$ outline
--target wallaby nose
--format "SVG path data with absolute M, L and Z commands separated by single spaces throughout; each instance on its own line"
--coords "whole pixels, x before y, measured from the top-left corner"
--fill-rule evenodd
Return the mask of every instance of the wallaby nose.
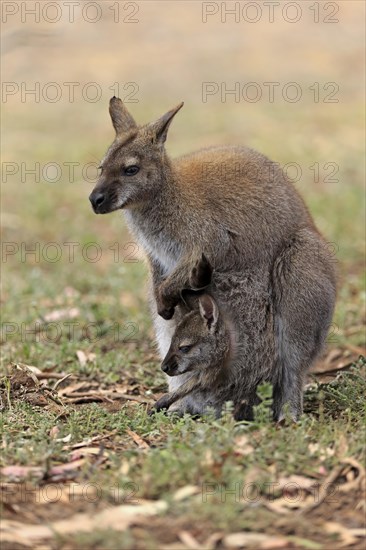
M 163 363 L 161 366 L 162 371 L 166 373 L 169 371 L 169 364 Z
M 89 195 L 89 199 L 95 212 L 97 212 L 99 208 L 103 203 L 105 200 L 105 194 L 102 192 L 92 192 L 90 196 Z

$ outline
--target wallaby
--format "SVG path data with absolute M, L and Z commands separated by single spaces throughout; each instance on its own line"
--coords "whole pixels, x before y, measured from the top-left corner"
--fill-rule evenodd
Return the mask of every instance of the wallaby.
M 162 364 L 162 369 L 168 376 L 176 376 L 185 373 L 190 373 L 190 377 L 177 389 L 159 399 L 155 405 L 156 410 L 170 407 L 179 400 L 178 413 L 188 412 L 192 414 L 203 414 L 210 406 L 218 417 L 226 400 L 234 403 L 234 417 L 239 420 L 253 418 L 252 406 L 258 402 L 256 391 L 258 384 L 264 381 L 269 381 L 276 385 L 278 375 L 274 341 L 273 318 L 268 280 L 258 279 L 253 271 L 231 274 L 228 281 L 226 275 L 214 273 L 207 259 L 203 257 L 192 274 L 190 286 L 201 288 L 207 286 L 203 292 L 182 291 L 182 301 L 178 305 L 176 314 L 180 317 L 168 352 Z M 294 403 L 292 418 L 297 419 L 299 413 L 298 404 Z M 276 410 L 280 396 L 274 392 L 274 409 Z
M 317 229 L 302 199 L 280 167 L 259 153 L 245 147 L 234 146 L 212 147 L 170 161 L 164 146 L 171 121 L 183 105 L 183 102 L 153 123 L 138 126 L 120 99 L 113 97 L 110 103 L 110 113 L 116 136 L 100 166 L 101 174 L 90 198 L 95 213 L 106 213 L 123 208 L 129 226 L 146 253 L 151 270 L 152 290 L 152 307 L 158 344 L 162 358 L 166 356 L 177 321 L 173 316 L 182 288 L 186 288 L 193 268 L 204 253 L 217 274 L 222 273 L 230 292 L 230 275 L 243 272 L 251 273 L 260 281 L 268 281 L 274 323 L 275 353 L 278 363 L 278 393 L 284 403 L 277 402 L 279 410 L 296 395 L 299 377 L 312 363 L 321 349 L 330 324 L 334 307 L 336 290 L 334 267 L 324 241 Z M 170 391 L 180 386 L 190 373 L 169 378 Z
M 230 325 L 219 312 L 217 304 L 209 294 L 204 294 L 198 298 L 199 309 L 186 313 L 176 327 L 169 350 L 161 366 L 162 370 L 170 377 L 189 372 L 191 376 L 178 388 L 174 391 L 161 397 L 155 404 L 155 410 L 167 409 L 179 400 L 194 393 L 194 399 L 187 399 L 181 403 L 178 409 L 179 413 L 201 414 L 205 412 L 208 407 L 212 407 L 218 417 L 223 404 L 227 400 L 235 401 L 234 391 L 235 385 L 234 372 L 229 366 L 232 352 L 231 346 Z M 201 394 L 197 400 L 197 392 Z

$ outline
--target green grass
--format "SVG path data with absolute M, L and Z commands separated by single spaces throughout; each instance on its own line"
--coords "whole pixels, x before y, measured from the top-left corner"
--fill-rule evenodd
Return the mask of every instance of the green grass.
M 310 414 L 304 415 L 299 424 L 282 427 L 280 431 L 270 420 L 270 401 L 266 397 L 257 409 L 255 421 L 248 423 L 234 423 L 229 410 L 220 421 L 209 417 L 198 421 L 187 415 L 182 419 L 158 413 L 150 417 L 143 406 L 126 405 L 117 412 L 111 412 L 95 403 L 68 407 L 66 416 L 61 418 L 56 412 L 45 412 L 41 407 L 32 407 L 18 396 L 10 394 L 10 405 L 2 416 L 2 430 L 5 443 L 2 455 L 3 464 L 45 465 L 45 460 L 60 461 L 66 458 L 67 452 L 62 452 L 63 442 L 56 442 L 50 436 L 50 430 L 55 426 L 59 427 L 58 439 L 71 434 L 70 445 L 91 437 L 116 431 L 114 442 L 116 446 L 129 438 L 126 429 L 132 430 L 151 443 L 151 450 L 146 454 L 141 454 L 139 450 L 129 450 L 133 465 L 125 481 L 137 482 L 139 478 L 151 477 L 149 485 L 140 488 L 142 498 L 156 497 L 167 491 L 172 491 L 187 483 L 196 483 L 206 479 L 212 481 L 212 473 L 205 465 L 204 449 L 210 449 L 214 458 L 225 457 L 221 464 L 235 477 L 236 466 L 251 468 L 254 464 L 265 468 L 274 461 L 279 471 L 283 468 L 289 473 L 301 472 L 308 464 L 308 444 L 318 442 L 320 454 L 322 449 L 330 447 L 336 451 L 340 434 L 349 437 L 349 455 L 361 458 L 363 447 L 362 433 L 365 419 L 365 404 L 364 397 L 366 386 L 365 376 L 366 362 L 360 359 L 350 372 L 341 373 L 332 383 L 312 386 L 305 395 L 305 407 Z M 253 448 L 246 458 L 235 456 L 234 451 L 234 438 L 246 433 Z M 324 462 L 330 469 L 338 457 L 336 452 Z M 319 463 L 315 460 L 310 468 L 315 471 Z M 268 390 L 264 387 L 261 395 L 268 395 Z M 122 459 L 117 452 L 114 460 Z M 6 387 L 2 378 L 0 388 Z
M 270 420 L 268 387 L 261 388 L 263 403 L 257 408 L 254 423 L 234 423 L 229 409 L 220 421 L 208 418 L 197 421 L 188 416 L 179 419 L 159 413 L 149 417 L 143 406 L 126 406 L 113 413 L 96 404 L 69 407 L 66 417 L 59 418 L 57 414 L 26 404 L 19 398 L 11 396 L 11 408 L 4 412 L 2 418 L 2 432 L 3 442 L 2 463 L 39 466 L 48 472 L 51 467 L 69 460 L 70 448 L 63 450 L 65 443 L 51 439 L 50 430 L 55 426 L 59 427 L 58 439 L 71 435 L 68 446 L 91 437 L 114 433 L 107 441 L 105 448 L 109 457 L 102 467 L 94 468 L 88 463 L 79 472 L 77 482 L 86 486 L 95 485 L 100 491 L 98 506 L 104 501 L 107 506 L 141 502 L 145 499 L 163 499 L 168 502 L 170 523 L 183 518 L 187 525 L 195 525 L 196 518 L 217 531 L 229 532 L 264 529 L 273 524 L 272 531 L 276 534 L 276 515 L 258 504 L 274 495 L 279 496 L 279 478 L 294 474 L 317 478 L 320 471 L 329 472 L 347 457 L 362 461 L 364 451 L 365 423 L 365 361 L 360 360 L 350 372 L 340 374 L 333 383 L 314 386 L 305 394 L 305 405 L 308 412 L 297 425 L 290 424 L 277 428 Z M 155 540 L 147 532 L 143 535 L 127 531 L 118 540 L 117 532 L 96 531 L 76 537 L 76 547 L 98 547 L 103 540 L 103 548 L 134 548 L 136 544 L 158 544 L 160 536 L 157 531 Z M 179 489 L 188 485 L 197 486 L 197 493 L 184 500 L 178 502 L 173 497 Z M 140 435 L 150 446 L 147 452 L 137 449 L 126 430 L 131 430 Z M 327 541 L 316 528 L 311 528 L 310 540 L 306 537 L 299 547 L 318 540 Z M 304 536 L 305 525 L 310 521 L 304 518 L 300 525 L 292 528 L 297 537 Z M 60 538 L 59 545 L 66 544 L 69 539 L 65 536 Z M 241 453 L 243 437 L 247 452 Z M 257 502 L 255 509 L 249 502 Z

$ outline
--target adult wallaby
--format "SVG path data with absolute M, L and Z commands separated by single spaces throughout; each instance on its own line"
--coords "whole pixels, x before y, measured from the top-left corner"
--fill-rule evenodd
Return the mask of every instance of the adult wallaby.
M 277 380 L 277 365 L 275 352 L 272 308 L 268 282 L 250 272 L 231 273 L 230 275 L 213 273 L 210 265 L 204 256 L 192 275 L 190 287 L 203 287 L 211 282 L 210 286 L 199 292 L 194 292 L 187 289 L 182 292 L 182 299 L 177 307 L 178 321 L 169 350 L 162 364 L 162 369 L 168 376 L 177 376 L 184 373 L 189 373 L 189 378 L 177 389 L 159 399 L 155 405 L 155 409 L 160 410 L 164 408 L 197 415 L 205 413 L 210 406 L 219 417 L 225 402 L 232 401 L 234 405 L 234 417 L 239 420 L 252 419 L 252 406 L 258 402 L 256 391 L 258 384 L 263 381 L 269 381 L 275 384 Z M 274 410 L 280 397 L 277 392 L 274 396 Z
M 325 244 L 300 196 L 279 166 L 259 153 L 244 147 L 232 146 L 205 149 L 171 161 L 164 147 L 170 123 L 183 104 L 178 105 L 155 122 L 139 127 L 121 101 L 114 97 L 110 103 L 110 112 L 116 136 L 101 164 L 101 175 L 90 197 L 95 213 L 105 213 L 124 208 L 128 225 L 147 254 L 152 276 L 153 297 L 152 304 L 157 339 L 162 357 L 167 354 L 176 323 L 173 315 L 182 288 L 186 288 L 191 271 L 204 253 L 216 272 L 225 274 L 229 282 L 230 274 L 253 269 L 257 278 L 268 280 L 274 319 L 275 351 L 278 362 L 278 386 L 281 391 L 283 403 L 290 401 L 297 392 L 297 379 L 315 359 L 326 337 L 335 304 L 335 277 L 333 264 Z M 169 390 L 173 390 L 183 383 L 189 374 L 169 378 Z

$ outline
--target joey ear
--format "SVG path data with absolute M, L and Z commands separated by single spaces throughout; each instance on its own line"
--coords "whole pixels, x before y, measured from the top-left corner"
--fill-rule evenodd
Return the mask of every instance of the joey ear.
M 110 101 L 109 106 L 109 110 L 112 121 L 112 123 L 117 135 L 127 132 L 132 129 L 137 127 L 136 123 L 131 115 L 126 108 L 121 99 L 114 96 Z
M 172 120 L 176 114 L 183 106 L 185 102 L 181 102 L 180 104 L 166 113 L 156 121 L 148 125 L 153 134 L 154 143 L 155 142 L 161 145 L 165 143 L 169 127 Z
M 209 294 L 205 294 L 199 298 L 199 307 L 201 316 L 206 323 L 208 327 L 208 329 L 212 332 L 216 325 L 218 320 L 219 312 L 217 305 Z

